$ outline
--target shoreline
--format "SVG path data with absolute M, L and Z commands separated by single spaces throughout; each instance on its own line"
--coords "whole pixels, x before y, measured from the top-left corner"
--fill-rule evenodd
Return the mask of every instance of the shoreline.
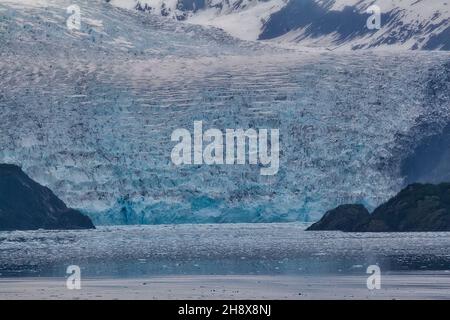
M 170 276 L 158 276 L 135 278 L 90 278 L 82 279 L 82 285 L 80 290 L 67 290 L 65 278 L 40 278 L 34 277 L 0 278 L 0 300 L 27 300 L 34 299 L 67 300 L 83 300 L 87 299 L 102 300 L 173 300 L 184 299 L 188 300 L 225 299 L 270 300 L 286 299 L 290 300 L 341 299 L 370 299 L 433 299 L 446 300 L 450 299 L 450 271 L 409 271 L 407 272 L 392 272 L 382 276 L 381 289 L 377 290 L 368 290 L 366 284 L 368 275 L 312 275 L 302 276 L 280 275 L 202 275 Z

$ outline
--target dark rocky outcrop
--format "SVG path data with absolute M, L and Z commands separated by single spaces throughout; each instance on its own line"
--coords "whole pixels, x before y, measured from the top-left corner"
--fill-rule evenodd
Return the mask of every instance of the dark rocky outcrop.
M 355 205 L 345 205 L 337 208 L 326 213 L 322 219 L 306 230 L 333 230 L 363 232 L 403 232 L 426 231 L 450 231 L 450 183 L 444 183 L 436 185 L 432 184 L 416 184 L 409 185 L 394 197 L 374 210 L 372 214 L 364 216 L 364 212 Z
M 368 223 L 370 218 L 370 214 L 368 210 L 362 205 L 356 204 L 348 204 L 346 205 L 342 205 L 325 213 L 321 220 L 309 227 L 308 230 L 337 230 L 349 232 L 359 230 Z
M 410 185 L 394 197 L 374 210 L 369 223 L 366 228 L 369 231 L 450 231 L 450 183 L 443 183 L 438 185 L 430 184 L 414 184 Z
M 94 227 L 90 219 L 76 210 L 68 208 L 51 190 L 37 183 L 27 176 L 18 166 L 7 164 L 0 164 L 0 230 L 24 230 L 47 229 L 89 229 Z

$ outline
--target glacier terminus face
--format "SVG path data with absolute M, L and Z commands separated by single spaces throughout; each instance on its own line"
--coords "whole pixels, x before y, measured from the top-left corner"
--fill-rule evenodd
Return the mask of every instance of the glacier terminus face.
M 0 163 L 18 163 L 30 177 L 51 189 L 71 207 L 80 209 L 91 217 L 96 224 L 134 224 L 310 221 L 318 219 L 327 210 L 344 203 L 361 203 L 372 209 L 400 190 L 410 178 L 404 170 L 404 159 L 411 159 L 423 141 L 442 133 L 448 124 L 450 115 L 450 54 L 445 51 L 336 51 L 277 45 L 273 43 L 240 40 L 215 27 L 204 27 L 150 14 L 144 11 L 124 9 L 106 1 L 17 1 L 7 0 L 0 3 Z M 176 143 L 170 139 L 177 127 L 193 132 L 195 121 L 203 121 L 203 131 L 214 128 L 222 132 L 229 128 L 279 130 L 279 169 L 275 175 L 260 175 L 261 164 L 248 165 L 193 164 L 178 166 L 172 162 L 171 153 Z M 69 30 L 65 24 L 69 16 L 66 9 L 75 4 L 79 6 L 81 14 L 80 30 Z M 447 166 L 433 168 L 436 177 Z

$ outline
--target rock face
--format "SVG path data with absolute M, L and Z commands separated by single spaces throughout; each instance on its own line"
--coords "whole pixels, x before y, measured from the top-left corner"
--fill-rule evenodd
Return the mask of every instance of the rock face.
M 308 230 L 337 230 L 349 232 L 361 230 L 360 229 L 368 223 L 370 218 L 370 214 L 368 210 L 362 205 L 356 204 L 348 204 L 346 205 L 342 205 L 325 213 L 321 220 L 309 227 Z
M 18 166 L 6 164 L 0 164 L 0 230 L 24 230 L 47 229 L 88 229 L 95 228 L 90 219 L 76 210 L 68 208 L 51 190 L 37 183 L 28 177 Z
M 311 226 L 308 230 L 333 230 L 363 232 L 389 232 L 440 231 L 450 231 L 450 183 L 444 183 L 436 185 L 430 184 L 419 184 L 415 183 L 408 186 L 398 194 L 387 202 L 375 209 L 373 213 L 369 215 L 364 213 L 360 206 L 354 205 L 345 205 L 337 208 L 326 213 L 321 220 Z
M 380 206 L 372 213 L 370 221 L 366 228 L 369 231 L 450 231 L 450 183 L 437 184 L 439 185 L 427 184 L 414 184 L 410 185 L 386 203 Z

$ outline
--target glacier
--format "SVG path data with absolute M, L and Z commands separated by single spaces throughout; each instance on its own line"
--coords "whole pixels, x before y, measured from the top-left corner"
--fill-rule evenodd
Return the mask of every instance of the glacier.
M 137 10 L 128 10 L 100 0 L 74 0 L 23 1 L 1 0 L 0 8 L 0 163 L 18 163 L 32 179 L 50 188 L 67 204 L 88 214 L 96 224 L 144 224 L 314 221 L 327 210 L 341 203 L 361 203 L 372 209 L 400 190 L 408 180 L 404 164 L 425 141 L 443 133 L 450 120 L 450 53 L 443 51 L 334 51 L 279 46 L 275 43 L 240 40 L 217 28 L 183 23 Z M 196 120 L 202 120 L 205 128 L 279 128 L 281 148 L 280 169 L 277 175 L 269 177 L 260 176 L 258 166 L 174 166 L 169 156 L 174 145 L 169 138 L 176 128 L 191 128 Z M 82 27 L 81 31 L 69 31 L 65 26 L 67 15 L 66 8 L 75 3 L 81 7 Z M 445 165 L 434 169 L 445 170 Z

